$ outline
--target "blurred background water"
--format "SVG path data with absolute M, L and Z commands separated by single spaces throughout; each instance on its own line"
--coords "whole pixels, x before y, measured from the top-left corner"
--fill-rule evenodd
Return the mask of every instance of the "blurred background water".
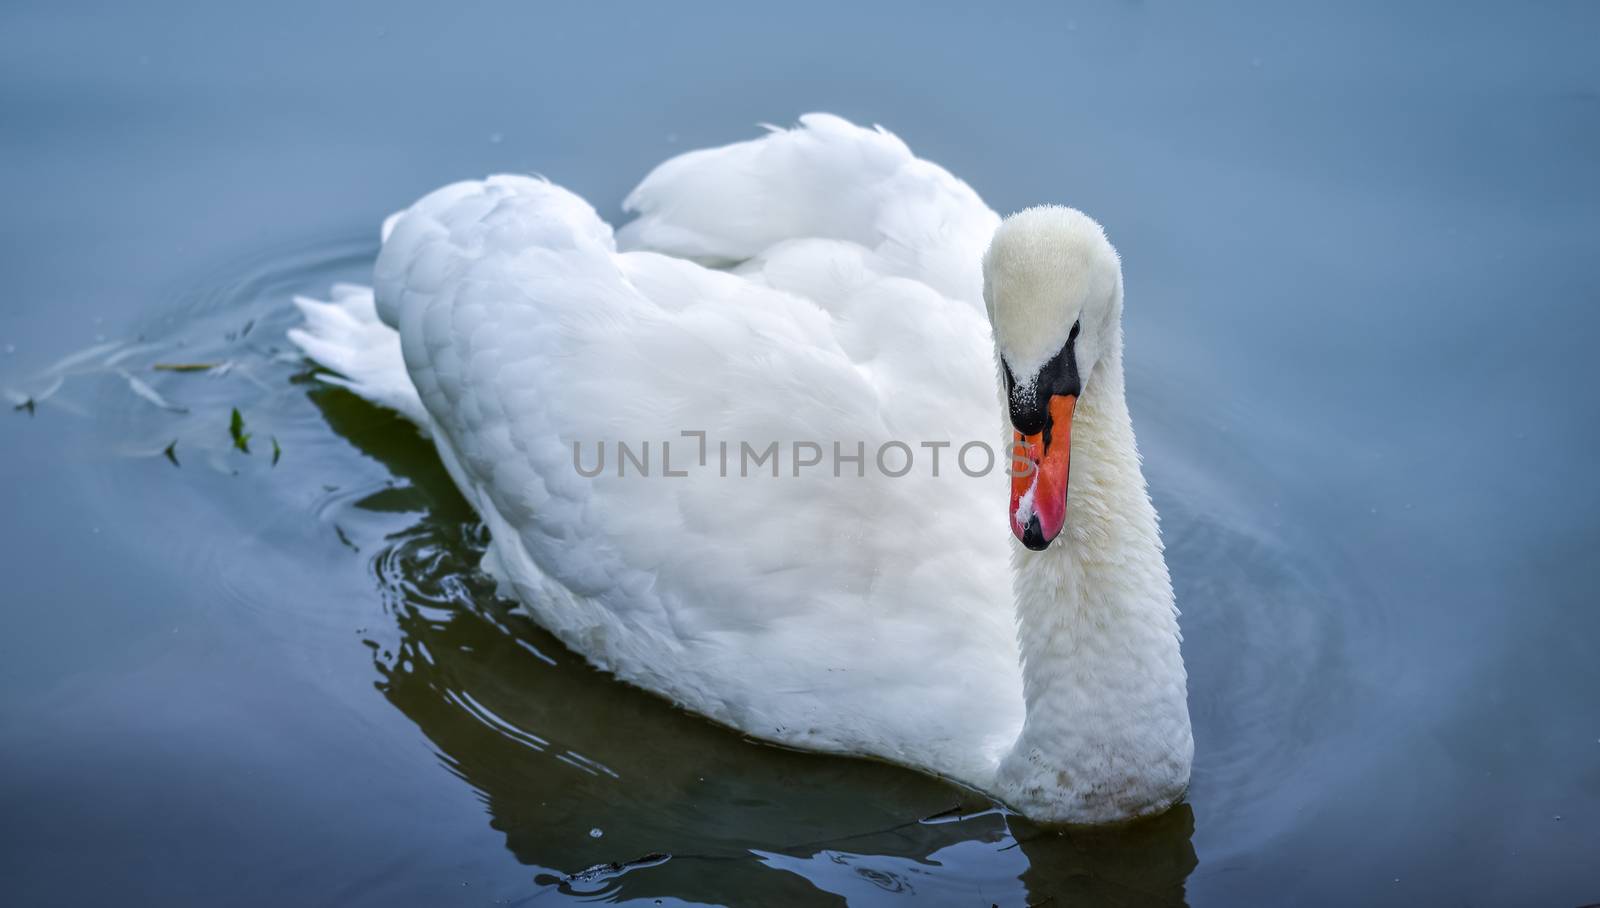
M 0 418 L 0 882 L 7 904 L 493 904 L 588 898 L 660 904 L 890 903 L 1575 905 L 1600 899 L 1600 623 L 1594 592 L 1600 207 L 1600 7 L 1587 3 L 1477 4 L 809 4 L 62 4 L 13 0 L 0 8 L 0 386 L 17 409 Z M 292 296 L 368 276 L 380 218 L 442 182 L 500 171 L 540 172 L 582 193 L 615 221 L 621 196 L 656 162 L 681 150 L 746 138 L 812 109 L 884 125 L 970 183 L 1001 212 L 1046 200 L 1079 206 L 1102 220 L 1125 260 L 1131 401 L 1183 611 L 1198 754 L 1189 804 L 1154 822 L 1098 833 L 1041 831 L 950 785 L 882 765 L 792 753 L 746 741 L 599 675 L 492 595 L 472 568 L 483 534 L 424 443 L 394 417 L 316 382 L 283 342 Z M 249 453 L 233 449 L 227 425 L 236 407 L 252 437 Z M 208 373 L 153 370 L 171 362 L 220 363 Z

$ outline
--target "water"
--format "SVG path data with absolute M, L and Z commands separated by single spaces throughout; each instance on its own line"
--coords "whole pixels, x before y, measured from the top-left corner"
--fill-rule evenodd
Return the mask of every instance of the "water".
M 384 5 L 109 5 L 96 10 L 14 2 L 0 12 L 0 223 L 8 300 L 0 309 L 0 386 L 37 403 L 0 419 L 5 630 L 0 635 L 0 878 L 14 904 L 475 904 L 601 898 L 653 903 L 1025 904 L 1579 904 L 1600 899 L 1600 621 L 1591 590 L 1596 505 L 1595 237 L 1600 234 L 1600 65 L 1592 6 L 1155 9 L 1142 4 L 993 11 L 811 4 L 795 10 Z M 1041 831 L 952 786 L 884 765 L 788 752 L 747 741 L 597 674 L 498 599 L 471 569 L 484 536 L 425 443 L 393 416 L 316 382 L 283 342 L 291 296 L 366 277 L 380 217 L 439 183 L 498 170 L 538 170 L 589 196 L 605 215 L 653 162 L 815 108 L 886 124 L 1007 211 L 1043 199 L 1080 205 L 1106 223 L 1127 268 L 1130 395 L 1183 612 L 1198 756 L 1189 803 L 1157 821 L 1097 833 Z M 226 362 L 224 374 L 155 372 L 156 362 Z M 227 423 L 239 408 L 250 453 L 233 450 Z

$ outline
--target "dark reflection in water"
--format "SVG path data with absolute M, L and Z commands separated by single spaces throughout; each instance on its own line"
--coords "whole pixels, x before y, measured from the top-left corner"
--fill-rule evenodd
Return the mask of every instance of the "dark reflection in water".
M 341 389 L 317 389 L 310 396 L 334 430 L 407 482 L 359 500 L 362 510 L 423 513 L 417 524 L 391 535 L 370 562 L 397 635 L 369 636 L 380 692 L 434 743 L 445 766 L 480 792 L 496 828 L 520 862 L 542 868 L 535 882 L 571 895 L 635 898 L 669 897 L 736 905 L 758 892 L 764 902 L 791 904 L 900 895 L 964 904 L 1087 899 L 1093 904 L 1181 904 L 1185 879 L 1195 866 L 1192 811 L 1187 804 L 1165 816 L 1118 830 L 1040 830 L 973 793 L 883 764 L 787 751 L 741 738 L 591 669 L 512 607 L 475 568 L 486 540 L 425 443 Z

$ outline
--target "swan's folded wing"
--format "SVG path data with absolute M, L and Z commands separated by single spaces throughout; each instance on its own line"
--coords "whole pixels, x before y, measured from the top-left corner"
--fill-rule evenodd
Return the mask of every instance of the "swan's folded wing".
M 538 179 L 498 177 L 447 188 L 419 202 L 396 223 L 376 266 L 379 311 L 401 331 L 404 357 L 452 474 L 490 524 L 498 570 L 542 623 L 604 668 L 752 733 L 807 746 L 864 752 L 893 725 L 892 738 L 965 740 L 959 725 L 989 721 L 964 707 L 971 702 L 1019 702 L 1007 591 L 1003 489 L 996 478 L 966 479 L 947 448 L 941 477 L 884 478 L 872 461 L 882 441 L 901 440 L 922 458 L 921 441 L 988 440 L 997 421 L 982 317 L 965 306 L 950 307 L 924 285 L 894 277 L 862 289 L 851 324 L 895 338 L 863 354 L 839 342 L 840 321 L 810 300 L 745 278 L 650 252 L 616 253 L 608 227 L 576 196 Z M 819 445 L 824 462 L 794 475 L 796 442 Z M 864 478 L 854 478 L 856 461 L 834 470 L 833 443 L 848 456 L 865 450 Z M 924 319 L 891 318 L 921 304 L 933 308 Z M 646 464 L 650 475 L 620 457 L 622 443 Z M 582 475 L 595 466 L 602 443 L 607 457 L 598 476 Z M 974 683 L 997 688 L 975 698 Z
M 752 259 L 790 240 L 817 239 L 844 241 L 866 248 L 884 263 L 886 273 L 922 282 L 945 296 L 981 308 L 981 257 L 1000 219 L 968 185 L 935 164 L 915 157 L 902 140 L 884 130 L 862 128 L 830 114 L 807 114 L 793 130 L 774 129 L 762 138 L 683 154 L 657 166 L 626 199 L 623 207 L 638 217 L 618 232 L 620 248 L 650 250 L 721 266 Z

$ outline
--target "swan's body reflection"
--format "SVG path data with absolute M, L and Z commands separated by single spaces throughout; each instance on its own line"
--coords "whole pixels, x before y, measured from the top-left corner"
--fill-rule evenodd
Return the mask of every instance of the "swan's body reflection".
M 914 894 L 921 901 L 1008 905 L 1055 899 L 1061 903 L 1180 904 L 1195 859 L 1192 814 L 1187 804 L 1151 821 L 1119 829 L 1063 832 L 1037 829 L 983 798 L 932 778 L 879 763 L 787 751 L 750 741 L 597 672 L 493 594 L 492 584 L 473 570 L 482 549 L 481 530 L 425 441 L 345 391 L 317 387 L 310 395 L 336 432 L 412 484 L 362 502 L 369 510 L 418 510 L 422 517 L 372 561 L 398 640 L 370 639 L 382 694 L 434 743 L 443 763 L 481 794 L 494 825 L 520 862 L 540 868 L 536 880 L 546 889 L 629 898 L 674 897 L 704 902 L 789 904 L 846 899 L 856 903 Z

